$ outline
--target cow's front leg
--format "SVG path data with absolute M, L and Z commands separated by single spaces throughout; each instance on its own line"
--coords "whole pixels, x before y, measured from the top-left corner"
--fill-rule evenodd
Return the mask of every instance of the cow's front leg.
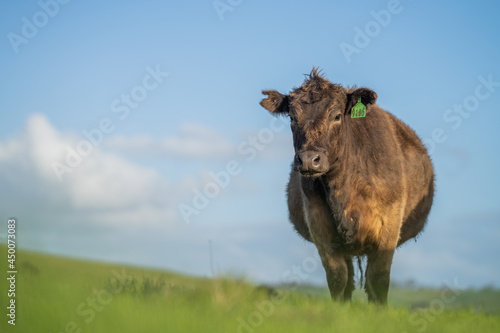
M 379 250 L 368 255 L 366 274 L 366 282 L 365 287 L 369 301 L 381 304 L 386 304 L 390 282 L 390 275 L 391 267 L 394 251 L 394 249 L 390 249 L 386 250 Z
M 379 237 L 379 243 L 376 249 L 367 255 L 366 281 L 365 288 L 369 301 L 382 304 L 386 304 L 390 282 L 390 275 L 393 257 L 398 242 L 401 224 L 401 219 L 398 217 L 401 216 L 400 210 L 397 206 L 392 213 L 386 214 L 382 221 L 386 221 L 385 226 Z
M 333 253 L 329 251 L 325 251 L 319 250 L 322 261 L 326 274 L 328 285 L 332 299 L 336 301 L 351 301 L 350 293 L 345 293 L 348 282 L 349 277 L 348 266 L 345 259 L 343 255 Z
M 306 191 L 310 188 L 304 186 L 305 190 L 303 194 L 304 213 L 311 237 L 317 248 L 324 267 L 331 296 L 335 300 L 350 300 L 350 295 L 352 291 L 345 293 L 349 278 L 349 266 L 344 255 L 340 254 L 335 251 L 335 239 L 336 231 L 334 227 L 335 223 L 332 219 L 331 211 L 320 188 L 311 186 L 314 191 Z

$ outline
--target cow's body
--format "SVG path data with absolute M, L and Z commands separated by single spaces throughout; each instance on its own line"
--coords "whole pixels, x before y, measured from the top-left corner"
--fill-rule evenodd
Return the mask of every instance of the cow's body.
M 265 91 L 270 96 L 261 103 L 270 112 L 290 113 L 296 154 L 287 190 L 290 218 L 299 234 L 316 245 L 322 260 L 332 298 L 343 300 L 350 300 L 354 285 L 353 256 L 367 255 L 366 282 L 365 288 L 371 301 L 386 303 L 390 277 L 390 270 L 395 247 L 414 237 L 423 229 L 432 204 L 434 182 L 433 168 L 425 148 L 414 131 L 388 112 L 384 111 L 375 104 L 376 94 L 368 89 L 349 90 L 330 83 L 313 70 L 307 81 L 289 95 L 285 96 L 275 92 Z M 366 118 L 350 118 L 350 111 L 355 102 L 361 98 L 366 106 Z

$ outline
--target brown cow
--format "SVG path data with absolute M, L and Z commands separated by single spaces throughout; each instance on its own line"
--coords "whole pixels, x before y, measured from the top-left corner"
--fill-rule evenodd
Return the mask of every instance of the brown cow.
M 401 121 L 375 104 L 377 95 L 374 91 L 364 88 L 346 88 L 328 81 L 314 67 L 302 86 L 285 95 L 273 90 L 262 91 L 267 97 L 259 103 L 274 115 L 286 115 L 290 117 L 295 155 L 287 191 L 290 220 L 300 235 L 316 245 L 324 266 L 331 295 L 334 300 L 350 300 L 354 289 L 354 270 L 352 260 L 353 256 L 367 256 L 365 289 L 371 302 L 386 303 L 390 280 L 390 271 L 394 252 L 397 246 L 418 235 L 423 229 L 433 201 L 434 183 L 433 168 L 425 147 L 414 131 Z M 353 107 L 365 109 L 365 114 L 351 115 Z

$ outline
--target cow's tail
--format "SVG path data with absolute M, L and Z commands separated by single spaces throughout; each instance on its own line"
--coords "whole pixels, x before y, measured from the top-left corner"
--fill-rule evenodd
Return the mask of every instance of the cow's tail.
M 359 279 L 359 287 L 362 288 L 364 287 L 364 279 L 365 273 L 363 269 L 363 256 L 356 256 L 358 265 L 359 273 L 360 274 Z

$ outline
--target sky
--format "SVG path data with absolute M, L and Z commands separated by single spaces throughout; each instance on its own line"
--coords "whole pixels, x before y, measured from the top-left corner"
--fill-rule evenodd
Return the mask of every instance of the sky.
M 238 274 L 258 283 L 298 282 L 325 285 L 326 279 L 314 246 L 297 236 L 288 220 L 285 189 L 294 152 L 287 118 L 274 118 L 259 105 L 264 88 L 286 93 L 301 84 L 314 65 L 321 68 L 324 75 L 334 83 L 368 87 L 378 94 L 377 104 L 410 125 L 421 136 L 431 155 L 436 173 L 436 197 L 424 234 L 397 249 L 392 268 L 392 280 L 402 282 L 412 280 L 422 285 L 441 286 L 451 282 L 460 287 L 500 286 L 499 244 L 500 234 L 499 156 L 500 90 L 500 23 L 497 18 L 500 5 L 491 1 L 464 2 L 448 1 L 257 1 L 69 1 L 44 0 L 38 1 L 3 1 L 0 7 L 0 73 L 1 77 L 0 166 L 0 221 L 17 218 L 17 241 L 20 248 L 74 257 L 161 268 L 198 276 Z M 5 226 L 0 241 L 7 242 Z

